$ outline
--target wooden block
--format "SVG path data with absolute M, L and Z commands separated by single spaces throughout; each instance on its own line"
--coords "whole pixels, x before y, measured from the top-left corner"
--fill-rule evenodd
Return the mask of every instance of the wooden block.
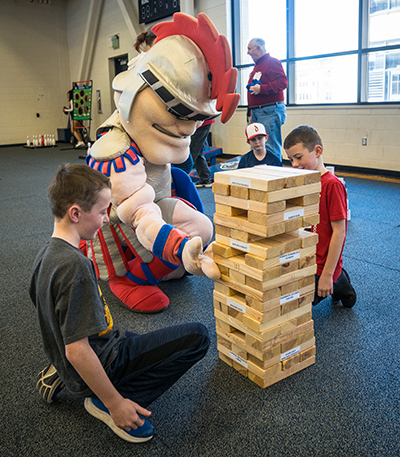
M 218 242 L 214 242 L 213 244 L 212 242 L 212 249 L 213 253 L 218 255 L 222 257 L 228 258 L 233 257 L 238 255 L 242 252 L 241 251 L 230 246 L 225 244 L 222 244 Z
M 212 190 L 214 194 L 226 195 L 230 195 L 230 186 L 225 184 L 219 183 L 214 182 L 212 186 Z
M 282 316 L 283 315 L 286 315 L 290 313 L 299 307 L 299 300 L 297 299 L 295 299 L 285 303 L 280 307 Z
M 235 197 L 232 196 L 214 195 L 215 202 L 223 205 L 230 206 L 238 208 L 245 210 L 250 210 L 261 213 L 270 215 L 275 213 L 284 211 L 286 206 L 286 202 L 282 201 L 270 203 L 257 202 L 257 201 Z
M 305 206 L 310 205 L 319 204 L 319 197 L 320 199 L 319 193 L 314 193 L 316 194 L 311 194 L 303 196 L 292 198 L 294 199 L 289 199 L 285 202 L 288 207 L 291 206 Z
M 232 343 L 228 340 L 218 335 L 217 336 L 217 342 L 218 346 L 224 346 L 230 351 L 232 347 Z
M 241 216 L 231 217 L 218 214 L 214 214 L 214 222 L 216 225 L 220 225 L 238 230 L 242 232 L 246 232 L 262 237 L 271 237 L 285 232 L 285 223 L 276 224 L 269 226 L 265 226 L 250 222 L 247 219 L 247 217 Z
M 301 334 L 313 329 L 313 322 L 311 318 L 306 322 L 301 324 L 289 331 L 285 333 L 281 334 L 274 338 L 270 339 L 264 339 L 264 335 L 261 333 L 253 332 L 251 329 L 247 331 L 242 330 L 245 334 L 245 340 L 248 346 L 253 348 L 258 351 L 263 352 L 279 344 L 284 343 L 291 340 L 295 338 Z
M 228 236 L 233 239 L 239 241 L 246 243 L 251 243 L 256 242 L 259 240 L 263 239 L 264 237 L 259 235 L 255 235 L 244 231 L 231 228 Z
M 310 366 L 315 363 L 315 356 L 307 359 L 295 365 L 290 369 L 280 372 L 274 376 L 264 379 L 250 372 L 248 374 L 249 379 L 251 380 L 261 387 L 264 388 L 268 387 Z
M 275 278 L 263 281 L 258 278 L 252 278 L 247 275 L 246 281 L 246 285 L 259 291 L 265 291 L 276 287 L 280 287 L 290 283 L 294 281 L 311 275 L 316 273 L 316 265 L 311 265 L 311 266 L 285 274 L 279 276 Z
M 321 186 L 319 182 L 315 183 L 302 186 L 287 188 L 271 191 L 265 191 L 264 195 L 258 194 L 256 197 L 264 203 L 270 203 L 279 201 L 283 200 L 287 201 L 287 200 L 301 196 L 312 194 L 319 193 L 321 189 Z M 250 190 L 250 200 L 252 200 L 252 193 Z M 260 188 L 256 190 L 261 190 Z
M 232 296 L 237 294 L 237 292 L 229 286 L 229 283 L 219 280 L 214 282 L 214 289 L 224 295 L 228 296 Z
M 225 345 L 218 343 L 216 348 L 223 354 L 227 357 L 232 360 L 232 366 L 238 371 L 247 376 L 249 372 L 253 372 L 259 376 L 265 377 L 269 377 L 274 376 L 281 371 L 282 367 L 278 356 L 276 360 L 273 360 L 277 363 L 271 365 L 264 369 L 259 366 L 251 361 L 247 360 L 236 354 L 234 350 L 228 349 Z
M 214 314 L 216 318 L 228 324 L 247 335 L 251 336 L 259 342 L 263 343 L 270 342 L 270 346 L 264 349 L 267 349 L 276 345 L 283 341 L 283 337 L 290 336 L 287 340 L 294 338 L 297 334 L 292 337 L 292 332 L 303 325 L 303 321 L 311 315 L 311 304 L 297 309 L 292 312 L 273 321 L 261 324 L 251 319 L 246 315 L 242 315 L 243 321 L 222 313 L 214 307 Z M 261 350 L 259 346 L 257 350 Z
M 300 288 L 311 285 L 311 284 L 315 284 L 315 275 L 316 274 L 312 275 L 299 279 L 299 288 Z
M 232 185 L 230 195 L 233 197 L 248 200 L 249 196 L 249 190 L 247 187 Z
M 214 182 L 228 185 L 232 185 L 265 191 L 265 192 L 284 188 L 285 182 L 285 178 L 277 176 L 263 176 L 258 173 L 257 174 L 253 168 L 242 169 L 214 173 Z
M 300 353 L 300 362 L 302 362 L 316 355 L 316 347 L 314 346 Z
M 285 221 L 285 232 L 291 232 L 300 228 L 303 227 L 303 218 L 298 217 L 298 218 L 293 219 Z
M 248 357 L 246 366 L 249 373 L 251 372 L 263 379 L 267 379 L 283 371 L 287 371 L 302 361 L 301 353 L 309 353 L 309 357 L 304 358 L 303 360 L 312 356 L 312 347 L 315 347 L 315 339 L 313 339 L 297 347 L 293 350 L 267 361 L 261 363 L 259 360 L 249 356 Z M 275 366 L 274 370 L 270 369 Z M 261 366 L 265 363 L 265 367 Z
M 215 232 L 215 234 L 219 234 L 223 236 L 230 237 L 230 228 L 222 225 L 215 224 L 214 230 Z
M 317 225 L 319 222 L 319 214 L 315 214 L 313 215 L 308 215 L 303 217 L 303 227 L 308 227 L 313 225 Z
M 296 354 L 296 355 L 282 361 L 282 369 L 285 370 L 283 371 L 288 370 L 300 362 L 300 354 Z
M 267 259 L 273 258 L 301 248 L 302 239 L 297 232 L 287 233 L 268 238 L 252 236 L 256 239 L 252 239 L 248 233 L 236 231 L 232 229 L 231 232 L 232 237 L 216 234 L 216 239 L 218 243 L 224 244 L 247 253 Z
M 231 333 L 236 331 L 236 329 L 225 322 L 222 321 L 218 319 L 216 319 L 216 326 L 217 330 L 218 328 L 222 330 L 227 333 Z
M 220 311 L 225 314 L 228 314 L 228 308 L 227 304 L 221 301 L 214 299 L 213 304 L 214 304 L 214 308 L 218 309 Z
M 249 307 L 256 309 L 262 312 L 266 311 L 273 308 L 275 306 L 266 306 L 273 300 L 279 299 L 281 295 L 281 288 L 278 287 L 264 292 L 262 295 L 263 299 L 261 301 L 256 297 L 252 296 L 248 294 L 246 296 L 246 302 Z
M 234 316 L 229 312 L 227 308 L 230 307 L 250 317 L 255 321 L 261 324 L 277 318 L 281 315 L 281 307 L 279 299 L 274 299 L 274 305 L 265 310 L 259 310 L 247 305 L 246 298 L 240 295 L 230 296 L 226 296 L 214 290 L 213 294 L 214 298 L 214 307 L 226 314 Z
M 318 242 L 318 235 L 309 231 L 301 229 L 298 232 L 299 236 L 301 240 L 301 247 L 304 248 L 316 245 Z
M 311 320 L 312 316 L 312 312 L 311 311 L 308 313 L 306 313 L 298 317 L 297 317 L 296 321 L 296 325 L 299 326 L 305 324 Z
M 301 288 L 299 284 L 299 280 L 295 280 L 287 283 L 280 286 L 280 294 L 281 296 L 285 296 L 296 291 Z
M 265 269 L 272 268 L 279 265 L 283 266 L 282 274 L 286 268 L 294 262 L 294 265 L 298 264 L 297 268 L 300 268 L 300 264 L 306 266 L 307 261 L 312 265 L 312 260 L 308 258 L 314 256 L 316 250 L 315 246 L 309 246 L 311 247 L 297 249 L 294 251 L 290 252 L 277 256 L 273 258 L 265 259 L 261 257 L 255 255 L 249 254 L 245 254 L 245 261 L 247 266 L 259 269 Z
M 304 184 L 309 184 L 313 183 L 320 182 L 321 177 L 321 173 L 319 171 L 313 170 L 298 169 L 290 167 L 283 167 L 283 168 L 287 174 L 291 174 L 294 175 L 298 174 L 304 176 Z
M 238 355 L 219 342 L 217 344 L 217 348 L 219 352 L 223 354 L 228 358 L 231 360 L 232 365 L 231 366 L 236 369 L 235 370 L 240 372 L 242 375 L 247 376 L 248 369 L 247 371 L 248 362 L 244 359 L 243 359 Z
M 229 281 L 229 278 L 223 277 L 223 275 L 220 279 L 215 281 L 215 288 L 220 291 L 224 290 L 225 295 L 228 295 L 228 291 L 232 295 L 238 292 L 262 302 L 264 302 L 276 296 L 276 294 L 280 295 L 279 285 L 275 287 L 265 291 L 259 291 L 251 288 L 251 287 L 233 281 Z M 270 290 L 275 289 L 277 290 Z
M 229 276 L 232 280 L 241 284 L 246 284 L 246 277 L 244 274 L 234 270 L 229 270 Z
M 252 223 L 263 225 L 271 225 L 279 223 L 284 221 L 284 212 L 280 212 L 271 214 L 265 214 L 261 212 L 257 212 L 250 210 L 249 209 L 247 216 L 247 220 Z
M 248 354 L 248 361 L 250 362 L 261 369 L 265 370 L 271 367 L 280 363 L 280 352 L 278 352 L 274 357 L 263 360 L 261 360 L 253 355 L 252 354 Z
M 304 343 L 313 339 L 313 337 L 315 342 L 314 334 L 314 330 L 313 329 L 300 335 L 299 335 L 295 338 L 284 343 L 281 343 L 280 348 L 280 353 L 284 353 Z
M 216 203 L 215 208 L 216 213 L 225 216 L 234 217 L 238 216 L 247 217 L 247 211 L 239 208 L 231 207 L 233 206 L 222 205 L 218 203 Z
M 299 259 L 299 269 L 305 268 L 309 266 L 317 264 L 316 263 L 316 254 L 311 255 L 305 256 Z
M 241 317 L 241 321 L 249 328 L 259 333 L 264 333 L 271 329 L 274 335 L 274 329 L 279 326 L 281 334 L 285 333 L 293 328 L 297 326 L 298 319 L 301 319 L 304 314 L 308 316 L 311 311 L 311 302 L 300 307 L 296 307 L 292 310 L 284 314 L 282 314 L 276 318 L 262 323 L 258 322 L 247 314 L 243 314 Z
M 219 352 L 219 358 L 228 365 L 232 367 L 233 365 L 232 359 L 231 359 L 221 352 Z
M 229 277 L 229 268 L 226 267 L 222 265 L 219 265 L 219 269 L 221 274 L 221 276 L 225 276 Z
M 268 281 L 278 277 L 282 274 L 281 265 L 277 265 L 273 267 L 266 269 L 258 269 L 247 265 L 245 259 L 245 255 L 246 254 L 242 253 L 238 255 L 233 257 L 227 258 L 222 257 L 216 254 L 214 254 L 213 260 L 218 266 L 222 266 L 226 267 L 230 270 L 234 270 L 243 274 L 250 278 L 253 278 L 262 282 Z

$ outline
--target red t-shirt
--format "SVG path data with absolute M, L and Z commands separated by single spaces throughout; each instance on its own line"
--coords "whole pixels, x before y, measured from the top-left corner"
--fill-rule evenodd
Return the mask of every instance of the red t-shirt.
M 321 176 L 321 190 L 319 206 L 320 223 L 311 227 L 313 232 L 318 234 L 318 243 L 316 249 L 317 271 L 317 275 L 321 275 L 323 268 L 325 264 L 332 235 L 331 221 L 336 221 L 345 219 L 346 223 L 346 234 L 347 232 L 347 194 L 344 184 L 329 171 Z M 337 265 L 333 275 L 333 283 L 337 280 L 341 273 L 343 261 L 342 254 L 344 246 L 344 241 Z

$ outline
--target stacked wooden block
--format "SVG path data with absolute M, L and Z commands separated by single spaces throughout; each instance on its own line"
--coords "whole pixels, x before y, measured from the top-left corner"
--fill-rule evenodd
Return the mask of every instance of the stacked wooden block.
M 319 220 L 318 210 L 320 186 L 320 172 L 268 166 L 258 166 L 253 168 L 215 173 L 213 188 L 216 206 L 214 218 L 215 228 L 214 259 L 221 271 L 221 280 L 215 281 L 214 302 L 219 355 L 221 359 L 264 388 L 293 374 L 315 362 L 315 341 L 311 309 L 315 284 L 317 235 L 301 228 L 316 224 Z

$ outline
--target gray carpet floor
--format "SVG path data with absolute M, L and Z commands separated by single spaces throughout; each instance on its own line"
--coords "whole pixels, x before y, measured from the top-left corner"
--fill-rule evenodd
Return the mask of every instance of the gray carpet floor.
M 329 297 L 313 308 L 317 353 L 316 364 L 263 390 L 218 359 L 212 298 L 213 282 L 204 277 L 189 277 L 160 285 L 172 302 L 167 310 L 159 315 L 137 315 L 120 305 L 105 283 L 101 284 L 116 325 L 141 333 L 182 322 L 199 321 L 208 327 L 212 342 L 208 355 L 150 407 L 156 434 L 150 442 L 138 445 L 125 443 L 100 422 L 85 412 L 82 399 L 74 397 L 64 389 L 55 403 L 45 405 L 35 390 L 36 375 L 46 364 L 35 314 L 27 289 L 31 265 L 37 252 L 52 233 L 52 218 L 47 202 L 46 189 L 60 162 L 83 163 L 78 152 L 60 144 L 54 148 L 31 150 L 21 147 L 0 147 L 0 199 L 1 205 L 0 246 L 1 260 L 0 291 L 1 366 L 0 377 L 0 455 L 5 457 L 90 456 L 223 457 L 280 457 L 325 456 L 339 457 L 400 456 L 400 353 L 399 344 L 400 312 L 399 292 L 400 252 L 400 184 L 345 177 L 351 211 L 344 261 L 358 295 L 358 302 L 352 310 L 333 306 Z M 199 189 L 206 213 L 211 219 L 215 211 L 212 189 Z

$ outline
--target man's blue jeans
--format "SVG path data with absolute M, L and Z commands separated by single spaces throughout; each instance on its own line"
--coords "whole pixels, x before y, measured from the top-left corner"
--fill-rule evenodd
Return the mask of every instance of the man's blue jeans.
M 127 339 L 121 344 L 117 357 L 106 371 L 112 383 L 122 396 L 130 399 L 145 408 L 161 395 L 169 388 L 188 370 L 197 362 L 204 357 L 210 344 L 207 328 L 199 323 L 190 323 L 169 327 L 142 335 L 126 332 Z
M 261 108 L 251 109 L 251 115 L 252 123 L 260 123 L 264 125 L 266 129 L 266 132 L 269 136 L 266 145 L 267 150 L 277 156 L 282 163 L 282 137 L 281 126 L 285 123 L 287 115 L 286 114 L 286 107 L 284 103 L 275 103 L 275 104 Z

